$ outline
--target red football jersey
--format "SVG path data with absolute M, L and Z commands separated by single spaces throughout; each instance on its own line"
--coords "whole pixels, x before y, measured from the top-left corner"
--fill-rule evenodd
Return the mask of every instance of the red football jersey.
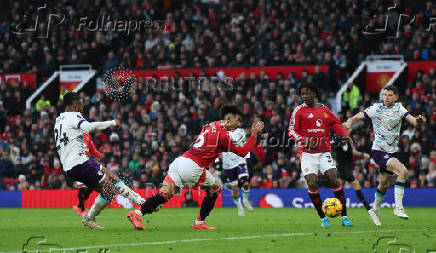
M 90 134 L 86 132 L 83 133 L 84 142 L 86 146 L 85 153 L 88 157 L 92 154 L 94 157 L 99 158 L 101 155 L 101 153 L 97 151 L 94 144 L 92 140 L 92 138 Z
M 318 107 L 310 107 L 303 103 L 295 108 L 290 119 L 290 123 L 288 131 L 288 135 L 296 141 L 301 141 L 306 137 L 312 137 L 311 146 L 301 145 L 300 152 L 315 153 L 331 152 L 330 135 L 330 129 L 333 129 L 338 135 L 342 136 L 346 134 L 346 130 L 341 126 L 341 122 L 336 117 L 327 107 L 322 105 Z
M 201 133 L 198 136 L 195 142 L 191 145 L 190 149 L 183 154 L 183 157 L 189 158 L 195 162 L 200 166 L 206 168 L 212 164 L 221 152 L 225 152 L 229 151 L 234 153 L 242 157 L 246 156 L 247 154 L 256 143 L 256 137 L 251 136 L 244 146 L 236 146 L 233 142 L 227 131 L 223 126 L 221 121 L 215 121 L 203 126 Z

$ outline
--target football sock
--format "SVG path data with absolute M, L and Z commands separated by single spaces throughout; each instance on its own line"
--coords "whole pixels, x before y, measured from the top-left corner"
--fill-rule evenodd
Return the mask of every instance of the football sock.
M 355 192 L 357 196 L 361 203 L 363 203 L 366 209 L 369 210 L 370 210 L 371 207 L 370 206 L 365 199 L 363 194 L 361 190 L 355 190 Z
M 341 216 L 347 216 L 346 201 L 344 192 L 342 187 L 341 185 L 338 187 L 333 189 L 334 193 L 336 198 L 339 199 L 342 205 L 342 209 Z
M 403 202 L 402 204 L 404 193 L 404 189 L 405 183 L 403 182 L 396 182 L 394 188 L 395 186 L 394 190 L 395 208 L 403 208 Z
M 147 199 L 141 206 L 141 215 L 149 214 L 155 211 L 158 211 L 160 206 L 167 202 L 169 199 L 167 194 L 163 192 L 160 191 L 160 192 L 153 196 Z M 139 213 L 135 211 L 135 213 L 137 213 L 138 214 Z
M 242 189 L 242 193 L 243 199 L 244 201 L 248 201 L 249 197 L 250 189 L 249 187 L 246 191 L 243 187 Z
M 116 183 L 114 185 L 117 190 L 119 194 L 133 202 L 140 205 L 144 203 L 145 201 L 139 194 L 135 192 L 127 186 L 124 182 L 120 180 Z
M 78 207 L 83 211 L 81 212 L 85 211 L 84 204 L 84 203 L 86 199 L 85 200 L 86 189 L 84 188 L 80 188 L 78 192 L 78 196 L 79 202 Z
M 318 191 L 319 190 L 308 190 L 308 193 L 319 215 L 321 219 L 325 217 L 325 215 L 323 211 L 322 210 L 322 205 L 320 195 Z
M 233 201 L 237 207 L 238 208 L 242 208 L 241 198 L 239 197 L 235 198 L 233 198 Z
M 95 201 L 93 205 L 89 211 L 87 215 L 90 219 L 94 220 L 96 216 L 98 216 L 100 213 L 106 206 L 109 202 L 108 200 L 104 198 L 100 193 L 95 199 Z
M 204 221 L 214 207 L 215 206 L 215 202 L 219 195 L 219 192 L 212 193 L 208 192 L 202 203 L 199 214 L 198 213 L 197 221 Z
M 383 193 L 377 189 L 375 194 L 375 198 L 373 206 L 373 209 L 376 211 L 380 209 L 381 203 L 382 203 L 385 196 L 385 193 Z

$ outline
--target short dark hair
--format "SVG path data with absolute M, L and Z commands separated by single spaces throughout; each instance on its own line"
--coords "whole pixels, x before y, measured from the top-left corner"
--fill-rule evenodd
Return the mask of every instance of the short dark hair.
M 64 106 L 72 105 L 74 101 L 80 100 L 80 97 L 78 93 L 74 92 L 70 92 L 66 93 L 63 97 L 63 102 Z
M 391 90 L 394 94 L 395 95 L 399 95 L 399 91 L 397 87 L 393 85 L 389 85 L 383 88 L 386 90 Z
M 300 95 L 303 88 L 305 88 L 309 89 L 316 93 L 317 98 L 319 94 L 318 87 L 313 83 L 308 83 L 306 82 L 304 83 L 300 86 Z
M 239 108 L 235 105 L 227 104 L 222 106 L 220 112 L 220 118 L 223 119 L 224 119 L 225 116 L 230 113 L 236 115 L 240 115 L 242 117 L 243 115 Z

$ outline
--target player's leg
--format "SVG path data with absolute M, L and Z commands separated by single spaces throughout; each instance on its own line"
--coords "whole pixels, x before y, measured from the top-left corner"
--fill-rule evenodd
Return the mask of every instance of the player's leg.
M 101 228 L 101 226 L 96 223 L 95 218 L 105 207 L 112 199 L 116 195 L 116 191 L 113 185 L 109 179 L 106 175 L 102 170 L 102 166 L 95 161 L 94 159 L 90 158 L 85 162 L 81 164 L 75 166 L 67 172 L 67 176 L 69 176 L 72 180 L 81 182 L 100 193 L 96 199 L 93 205 L 89 211 L 87 215 L 83 216 L 82 221 L 84 225 L 93 228 Z
M 353 187 L 356 194 L 361 203 L 363 203 L 364 207 L 368 210 L 370 210 L 371 207 L 370 206 L 366 200 L 363 194 L 361 189 L 362 189 L 358 180 L 356 179 L 352 180 L 354 181 L 349 182 L 352 187 Z
M 395 184 L 394 193 L 395 202 L 394 215 L 406 219 L 410 217 L 405 213 L 403 205 L 404 189 L 408 175 L 408 172 L 406 167 L 396 158 L 391 158 L 387 163 L 387 170 L 392 172 L 397 175 L 397 180 Z
M 368 212 L 369 215 L 375 225 L 379 226 L 381 225 L 379 211 L 384 198 L 388 188 L 390 184 L 390 175 L 384 172 L 383 172 L 379 174 L 379 184 L 376 190 L 374 202 L 372 207 Z
M 238 212 L 238 216 L 245 216 L 244 206 L 243 208 L 242 203 L 242 201 L 239 192 L 239 187 L 237 179 L 236 181 L 229 182 L 232 188 L 232 195 L 233 201 L 237 208 Z
M 365 199 L 363 194 L 361 190 L 361 187 L 359 183 L 355 178 L 352 172 L 352 169 L 353 165 L 351 164 L 345 164 L 340 166 L 338 165 L 337 167 L 341 181 L 341 185 L 344 186 L 347 181 L 354 189 L 357 196 L 361 203 L 363 203 L 366 209 L 370 211 L 370 206 Z
M 235 168 L 225 170 L 225 176 L 232 188 L 232 195 L 233 201 L 237 208 L 239 217 L 240 216 L 244 216 L 245 214 L 244 208 L 243 208 L 241 199 L 239 194 L 238 177 L 237 171 L 237 167 L 233 167 Z
M 86 187 L 80 187 L 78 193 L 78 197 L 79 203 L 75 206 L 73 207 L 80 216 L 86 215 L 87 213 L 85 209 L 84 202 L 88 199 L 90 194 L 93 190 L 92 188 Z M 76 206 L 77 208 L 77 209 L 75 208 Z
M 337 173 L 336 167 L 332 160 L 330 152 L 326 152 L 321 154 L 320 159 L 320 170 L 322 174 L 326 177 L 330 184 L 334 192 L 336 198 L 340 201 L 342 205 L 341 219 L 343 226 L 353 226 L 352 222 L 347 218 L 347 211 L 345 194 Z
M 178 157 L 169 165 L 168 173 L 163 182 L 163 184 L 158 193 L 147 199 L 145 201 L 141 206 L 141 208 L 134 211 L 129 212 L 127 217 L 131 222 L 135 229 L 140 230 L 145 230 L 142 224 L 142 220 L 141 216 L 157 211 L 161 208 L 161 206 L 169 200 L 183 188 L 182 178 L 180 176 L 183 170 L 184 165 L 182 157 Z
M 250 211 L 252 211 L 254 210 L 249 200 L 249 195 L 250 191 L 249 180 L 248 176 L 249 176 L 246 164 L 240 164 L 242 165 L 238 166 L 238 173 L 239 185 L 241 185 L 243 199 L 243 203 L 245 208 Z
M 163 184 L 158 193 L 147 199 L 144 202 L 139 209 L 129 212 L 127 217 L 132 224 L 136 230 L 145 230 L 145 228 L 142 224 L 142 220 L 141 216 L 160 210 L 161 206 L 174 196 L 174 195 L 180 191 L 180 188 L 175 185 L 169 177 L 168 174 L 164 180 Z
M 107 175 L 110 180 L 114 185 L 115 188 L 121 196 L 122 196 L 137 204 L 141 205 L 145 201 L 141 196 L 126 185 L 118 176 L 118 175 L 110 170 L 103 168 L 103 172 Z
M 73 211 L 74 209 L 79 216 L 84 216 L 82 215 L 85 210 L 84 205 L 84 196 L 86 187 L 83 186 L 78 189 L 78 197 L 79 203 L 73 206 Z
M 200 229 L 209 230 L 214 230 L 216 227 L 211 227 L 206 224 L 205 220 L 213 209 L 215 205 L 216 200 L 221 192 L 221 186 L 210 173 L 208 170 L 205 170 L 205 180 L 201 188 L 206 191 L 206 195 L 201 205 L 200 211 L 197 217 L 192 226 L 192 229 L 196 230 Z
M 318 214 L 322 221 L 322 226 L 329 227 L 329 222 L 322 209 L 322 201 L 318 189 L 319 187 L 318 180 L 319 154 L 312 154 L 303 152 L 301 155 L 301 164 L 302 174 L 306 180 L 308 187 L 308 194 Z
M 104 177 L 97 187 L 94 188 L 94 190 L 100 193 L 95 199 L 94 203 L 87 214 L 83 217 L 82 221 L 85 226 L 92 228 L 102 228 L 96 221 L 95 219 L 100 213 L 111 201 L 116 194 L 116 191 L 111 181 L 106 177 Z

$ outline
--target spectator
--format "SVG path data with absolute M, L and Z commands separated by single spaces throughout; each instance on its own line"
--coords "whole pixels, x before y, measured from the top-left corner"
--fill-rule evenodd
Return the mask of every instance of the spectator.
M 353 111 L 357 108 L 359 101 L 363 100 L 362 99 L 362 96 L 360 95 L 360 91 L 358 87 L 354 84 L 352 83 L 348 83 L 347 86 L 347 88 L 344 93 L 343 92 L 342 99 L 343 103 L 345 103 L 345 108 L 349 108 L 352 112 Z
M 40 99 L 36 102 L 35 107 L 36 112 L 45 111 L 51 106 L 51 102 L 50 101 L 46 99 L 44 94 L 41 94 Z

